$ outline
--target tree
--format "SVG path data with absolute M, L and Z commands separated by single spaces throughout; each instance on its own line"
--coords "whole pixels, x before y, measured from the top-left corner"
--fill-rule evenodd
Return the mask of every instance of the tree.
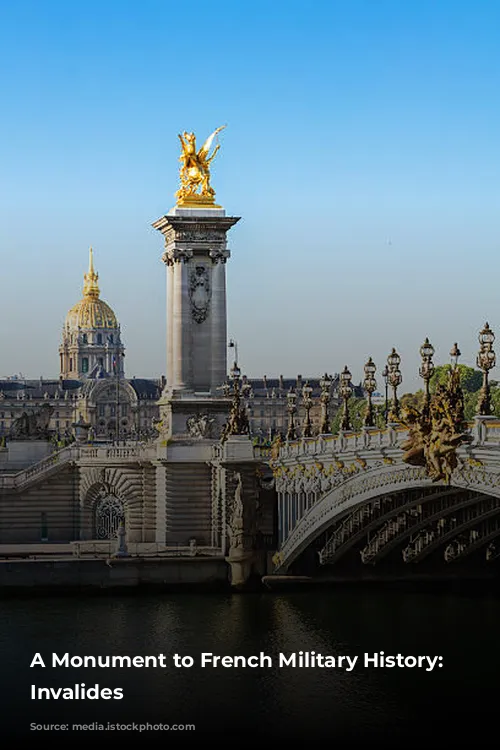
M 358 431 L 362 428 L 367 409 L 367 400 L 364 398 L 351 397 L 348 402 L 350 424 L 353 431 Z M 374 425 L 380 428 L 385 427 L 385 409 L 384 405 L 373 405 Z M 331 425 L 332 433 L 337 435 L 339 431 L 344 412 L 344 408 L 342 404 L 335 415 Z
M 460 373 L 460 382 L 464 392 L 473 393 L 479 390 L 482 384 L 482 372 L 466 365 L 458 364 L 457 367 Z M 448 375 L 451 369 L 451 365 L 440 365 L 435 367 L 434 373 L 430 381 L 430 391 L 434 392 L 438 384 L 446 384 L 448 379 Z

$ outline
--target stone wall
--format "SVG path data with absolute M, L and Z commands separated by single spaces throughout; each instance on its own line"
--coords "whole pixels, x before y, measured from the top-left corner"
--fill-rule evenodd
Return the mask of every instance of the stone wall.
M 79 523 L 78 476 L 76 468 L 67 464 L 58 472 L 35 484 L 21 490 L 7 489 L 0 494 L 0 543 L 39 542 L 46 538 L 51 542 L 66 542 L 76 538 Z

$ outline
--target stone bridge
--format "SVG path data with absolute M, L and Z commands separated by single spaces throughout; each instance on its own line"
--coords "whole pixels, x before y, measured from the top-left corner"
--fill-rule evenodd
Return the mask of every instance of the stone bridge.
M 325 435 L 285 443 L 271 461 L 278 501 L 278 550 L 274 558 L 275 574 L 300 573 L 321 570 L 322 566 L 343 564 L 372 565 L 388 560 L 405 565 L 429 561 L 450 563 L 461 560 L 474 552 L 489 563 L 500 555 L 500 543 L 495 542 L 500 535 L 500 420 L 494 417 L 477 417 L 468 426 L 472 441 L 457 449 L 458 464 L 448 483 L 431 481 L 425 467 L 411 466 L 403 462 L 401 445 L 408 437 L 407 429 L 393 423 L 383 430 L 366 427 L 359 433 L 345 432 L 337 436 Z

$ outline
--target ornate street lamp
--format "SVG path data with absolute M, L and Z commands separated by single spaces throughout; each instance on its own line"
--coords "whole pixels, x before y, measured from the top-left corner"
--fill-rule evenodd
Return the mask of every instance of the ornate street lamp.
M 450 352 L 451 364 L 452 370 L 456 369 L 458 365 L 458 360 L 461 355 L 461 353 L 458 347 L 458 344 L 455 342 Z
M 352 394 L 353 390 L 351 382 L 351 374 L 346 365 L 340 376 L 340 394 L 344 401 L 342 421 L 341 422 L 341 429 L 348 432 L 351 428 L 349 417 L 348 401 Z
M 388 382 L 389 370 L 387 364 L 382 372 L 382 377 L 384 378 L 385 388 L 385 400 L 384 417 L 385 423 L 387 426 L 388 418 Z
M 393 390 L 393 395 L 391 411 L 389 417 L 391 421 L 395 421 L 399 420 L 400 413 L 399 402 L 397 396 L 397 389 L 402 382 L 402 376 L 399 367 L 401 359 L 394 347 L 387 360 L 389 372 L 388 377 L 389 383 Z
M 312 437 L 312 427 L 310 417 L 310 411 L 313 405 L 313 401 L 311 396 L 313 389 L 307 380 L 302 389 L 303 404 L 305 411 L 305 416 L 303 424 L 303 437 Z
M 222 432 L 221 439 L 223 442 L 231 435 L 244 435 L 249 433 L 249 428 L 248 413 L 246 405 L 241 403 L 241 397 L 242 389 L 240 385 L 241 370 L 235 361 L 232 370 L 231 368 L 230 374 L 233 381 L 232 388 L 232 403 L 228 422 L 224 427 Z M 223 385 L 224 392 L 227 393 L 226 383 Z
M 432 360 L 434 353 L 434 348 L 430 343 L 428 338 L 426 338 L 423 344 L 420 348 L 420 354 L 422 359 L 422 363 L 419 369 L 420 377 L 424 380 L 425 392 L 425 398 L 423 412 L 425 416 L 429 416 L 430 400 L 430 379 L 431 379 L 435 369 Z
M 478 404 L 478 411 L 481 416 L 491 415 L 490 390 L 488 379 L 488 372 L 496 365 L 496 356 L 493 347 L 495 336 L 487 322 L 479 335 L 480 350 L 477 357 L 477 365 L 483 372 L 483 381 Z
M 376 381 L 374 377 L 376 370 L 376 366 L 370 356 L 364 367 L 365 378 L 364 381 L 364 389 L 367 394 L 367 409 L 363 424 L 368 427 L 373 427 L 374 425 L 372 395 L 376 388 Z
M 325 373 L 323 377 L 320 379 L 319 383 L 321 390 L 320 400 L 321 404 L 321 421 L 320 434 L 329 434 L 330 432 L 329 417 L 328 410 L 330 399 L 330 394 L 333 378 Z
M 296 402 L 297 398 L 297 394 L 291 388 L 287 394 L 287 408 L 289 416 L 289 420 L 286 438 L 289 440 L 294 440 L 296 437 L 296 431 L 294 419 L 294 416 L 297 410 Z

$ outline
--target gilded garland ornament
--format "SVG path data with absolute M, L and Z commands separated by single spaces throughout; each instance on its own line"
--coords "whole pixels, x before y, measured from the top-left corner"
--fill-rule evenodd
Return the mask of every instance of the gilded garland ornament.
M 223 126 L 218 128 L 209 136 L 200 149 L 196 148 L 196 137 L 194 133 L 185 132 L 178 136 L 181 143 L 182 152 L 180 158 L 181 165 L 180 170 L 180 178 L 181 186 L 176 193 L 177 206 L 186 206 L 190 207 L 203 206 L 220 207 L 215 205 L 215 192 L 210 183 L 210 166 L 221 145 L 217 144 L 210 155 L 209 154 L 214 138 L 227 126 Z

